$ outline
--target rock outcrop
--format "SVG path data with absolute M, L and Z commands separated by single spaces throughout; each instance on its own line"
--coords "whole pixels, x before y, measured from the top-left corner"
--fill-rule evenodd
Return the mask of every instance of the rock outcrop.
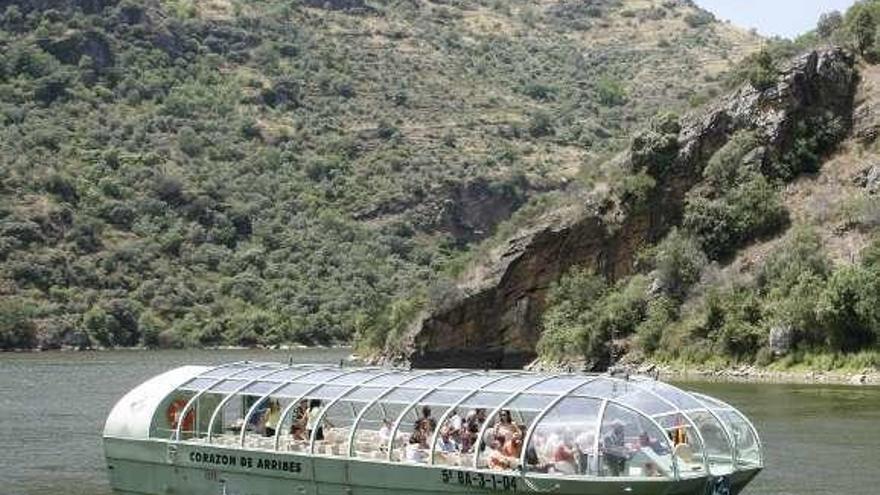
M 497 249 L 459 283 L 459 299 L 419 319 L 410 330 L 403 345 L 406 360 L 414 367 L 456 366 L 463 367 L 521 368 L 536 357 L 535 348 L 540 336 L 540 325 L 549 286 L 572 266 L 589 266 L 613 280 L 632 274 L 635 255 L 643 247 L 658 240 L 680 222 L 686 193 L 701 182 L 704 165 L 738 130 L 753 130 L 763 143 L 752 158 L 767 163 L 786 154 L 797 137 L 798 124 L 811 118 L 836 119 L 844 133 L 850 128 L 857 79 L 852 56 L 840 48 L 810 52 L 796 59 L 780 74 L 776 85 L 761 91 L 747 85 L 700 114 L 687 117 L 680 126 L 664 125 L 647 138 L 634 140 L 632 149 L 617 161 L 632 172 L 648 172 L 657 182 L 642 207 L 628 205 L 625 197 L 606 202 L 583 201 L 547 215 Z

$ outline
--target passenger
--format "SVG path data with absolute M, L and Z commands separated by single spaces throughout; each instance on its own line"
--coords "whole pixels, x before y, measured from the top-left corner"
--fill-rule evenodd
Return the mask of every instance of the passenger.
M 536 448 L 535 446 L 530 446 L 526 451 L 526 462 L 528 466 L 528 470 L 531 472 L 543 473 L 547 473 L 551 466 L 550 464 L 541 462 Z
M 271 399 L 269 405 L 269 406 L 265 413 L 264 427 L 264 437 L 274 437 L 280 422 L 281 410 L 280 404 L 277 400 Z
M 381 427 L 378 432 L 378 438 L 380 443 L 379 447 L 381 451 L 386 449 L 391 437 L 392 424 L 387 418 L 383 418 Z
M 663 455 L 667 453 L 667 449 L 657 440 L 651 439 L 647 432 L 642 432 L 639 436 L 639 448 L 643 449 L 646 448 L 651 449 L 655 454 L 659 455 Z
M 591 474 L 594 469 L 591 469 L 591 458 L 595 458 L 595 434 L 587 432 L 589 430 L 584 430 L 576 437 L 575 441 L 578 470 L 580 474 Z
M 447 424 L 455 431 L 461 431 L 463 424 L 463 420 L 459 414 L 457 409 L 452 411 L 452 413 L 448 419 Z
M 318 422 L 322 409 L 322 404 L 321 400 L 315 399 L 309 400 L 309 408 L 306 417 L 306 432 L 310 439 L 314 430 L 315 440 L 321 441 L 324 440 L 324 436 L 323 425 L 319 425 Z
M 426 439 L 431 436 L 436 428 L 436 421 L 433 417 L 429 406 L 423 406 L 421 412 L 421 417 L 416 422 L 414 426 L 414 431 L 418 431 L 422 433 L 422 439 Z
M 495 436 L 489 447 L 489 451 L 487 455 L 487 464 L 490 469 L 501 470 L 509 470 L 513 468 L 515 464 L 515 459 L 511 456 L 506 455 L 505 451 L 508 443 L 509 443 L 504 436 L 499 436 Z
M 476 443 L 479 432 L 479 425 L 475 422 L 468 422 L 463 430 L 461 437 L 461 453 L 470 453 L 473 449 L 475 443 Z
M 516 459 L 518 460 L 522 452 L 522 440 L 520 436 L 515 436 L 511 438 L 506 438 L 505 442 L 502 448 L 502 453 L 509 458 Z
M 422 445 L 425 441 L 421 432 L 416 432 L 410 436 L 409 442 L 405 449 L 405 458 L 407 462 L 420 463 L 426 462 L 427 458 L 427 454 Z
M 504 436 L 508 441 L 516 437 L 522 437 L 522 432 L 518 425 L 512 421 L 512 417 L 509 410 L 503 410 L 499 412 L 498 419 L 494 427 L 494 436 Z
M 577 470 L 573 436 L 570 432 L 566 432 L 562 440 L 557 442 L 552 453 L 552 457 L 553 467 L 555 471 L 564 474 L 575 474 Z
M 612 431 L 603 439 L 604 461 L 611 475 L 615 477 L 623 475 L 625 470 L 628 457 L 625 445 L 625 432 L 623 423 L 615 422 L 612 426 Z
M 441 430 L 437 445 L 437 450 L 445 454 L 451 454 L 459 451 L 460 447 L 458 443 L 453 437 L 452 432 L 450 427 L 443 427 Z
M 295 422 L 291 424 L 290 433 L 295 441 L 303 441 L 307 440 L 305 429 L 300 422 Z

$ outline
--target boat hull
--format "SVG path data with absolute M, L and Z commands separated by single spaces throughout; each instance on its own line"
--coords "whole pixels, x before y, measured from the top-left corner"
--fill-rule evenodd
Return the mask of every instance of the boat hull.
M 550 478 L 539 475 L 519 476 L 484 470 L 446 469 L 441 466 L 413 465 L 317 456 L 313 457 L 284 453 L 239 450 L 196 444 L 105 438 L 105 448 L 111 484 L 116 494 L 125 495 L 380 495 L 388 494 L 427 495 L 447 495 L 451 493 L 545 493 L 589 495 L 627 494 L 634 495 L 704 495 L 713 493 L 704 479 L 678 481 L 617 478 Z M 756 472 L 739 473 L 731 481 L 730 493 L 737 494 L 755 476 Z

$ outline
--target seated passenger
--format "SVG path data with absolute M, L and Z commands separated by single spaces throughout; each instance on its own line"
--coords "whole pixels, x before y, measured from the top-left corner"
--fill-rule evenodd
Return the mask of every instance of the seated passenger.
M 487 455 L 487 464 L 490 469 L 501 470 L 509 470 L 514 468 L 517 463 L 515 458 L 506 454 L 508 441 L 502 436 L 496 436 L 490 445 Z
M 274 400 L 270 400 L 269 406 L 264 415 L 263 426 L 264 436 L 269 437 L 274 437 L 276 433 L 280 421 L 281 411 L 281 407 L 278 401 L 273 399 Z
M 647 448 L 651 450 L 658 455 L 664 455 L 668 452 L 664 445 L 656 439 L 651 439 L 647 432 L 642 432 L 639 436 L 639 448 L 643 449 Z
M 422 435 L 419 431 L 410 436 L 409 442 L 405 449 L 405 458 L 406 462 L 423 463 L 427 461 L 427 452 L 422 448 L 423 440 Z
M 567 431 L 561 441 L 558 437 L 552 451 L 552 467 L 554 471 L 564 474 L 575 474 L 577 470 L 573 435 Z
M 421 412 L 421 416 L 416 422 L 414 430 L 419 430 L 427 434 L 431 435 L 436 428 L 436 420 L 433 418 L 431 410 L 429 406 L 423 406 Z
M 302 441 L 307 440 L 305 429 L 302 424 L 298 422 L 294 422 L 291 426 L 290 430 L 290 434 L 293 438 L 293 440 L 298 441 Z
M 526 462 L 528 466 L 528 471 L 532 472 L 543 473 L 547 473 L 551 466 L 549 463 L 542 463 L 539 458 L 537 450 L 534 446 L 530 446 L 526 452 Z
M 442 453 L 453 453 L 459 451 L 459 446 L 451 433 L 451 428 L 445 427 L 441 430 L 437 445 L 437 450 Z
M 516 437 L 522 438 L 522 430 L 517 424 L 512 421 L 512 417 L 509 410 L 503 410 L 499 412 L 498 419 L 494 428 L 493 434 L 496 436 L 504 436 L 508 441 Z
M 475 443 L 476 443 L 479 432 L 479 426 L 474 421 L 466 424 L 461 436 L 461 453 L 470 453 L 473 449 Z
M 382 420 L 382 425 L 378 432 L 378 436 L 380 444 L 379 449 L 385 449 L 390 441 L 391 436 L 391 432 L 392 426 L 390 421 L 386 418 Z

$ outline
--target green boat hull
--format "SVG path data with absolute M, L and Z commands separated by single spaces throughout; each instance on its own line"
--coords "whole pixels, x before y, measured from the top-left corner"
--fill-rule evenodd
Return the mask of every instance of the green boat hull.
M 160 441 L 105 438 L 105 448 L 111 485 L 115 493 L 122 495 L 381 495 L 389 494 L 436 495 L 455 493 L 544 493 L 590 495 L 712 495 L 710 481 L 704 478 L 688 480 L 565 477 L 531 474 L 524 476 L 494 471 L 451 469 L 443 466 L 413 465 L 396 463 L 222 448 L 213 446 Z M 760 470 L 736 472 L 730 480 L 730 494 L 738 494 Z

